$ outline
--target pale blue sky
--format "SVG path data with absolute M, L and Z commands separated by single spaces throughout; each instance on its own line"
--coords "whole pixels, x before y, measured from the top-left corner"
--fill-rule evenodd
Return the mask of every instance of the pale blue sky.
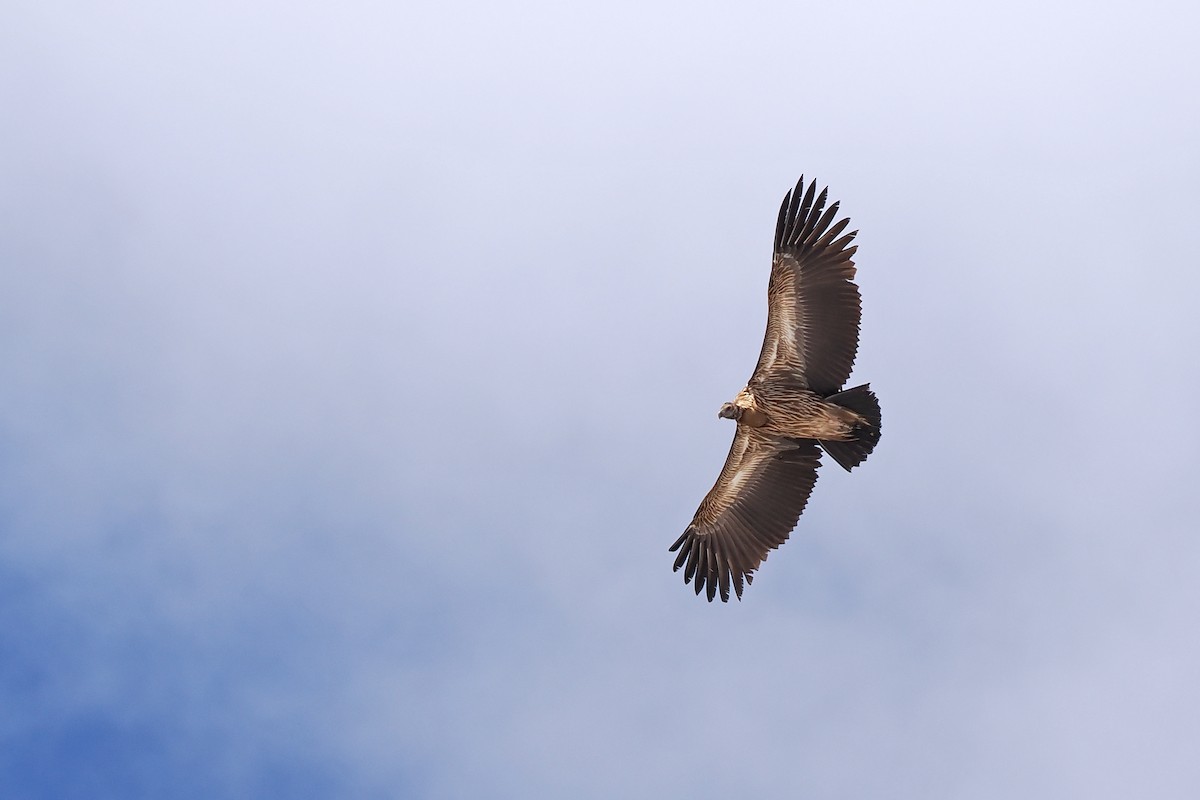
M 0 794 L 7 798 L 456 797 L 1191 798 L 1200 786 L 1198 456 L 1200 65 L 1192 4 L 566 4 L 16 3 L 0 38 L 0 442 Z M 864 327 L 855 379 L 872 382 L 884 407 L 884 439 L 853 476 L 826 467 L 793 539 L 770 558 L 741 603 L 708 605 L 684 586 L 667 552 L 719 471 L 733 429 L 715 413 L 747 380 L 761 341 L 770 246 L 779 199 L 802 172 L 828 186 L 858 229 Z

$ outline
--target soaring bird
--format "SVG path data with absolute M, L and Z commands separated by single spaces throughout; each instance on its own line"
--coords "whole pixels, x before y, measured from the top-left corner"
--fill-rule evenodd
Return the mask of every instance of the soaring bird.
M 719 591 L 721 601 L 728 602 L 731 584 L 738 598 L 770 551 L 784 543 L 796 525 L 815 484 L 822 449 L 847 471 L 864 462 L 880 438 L 881 414 L 878 400 L 867 384 L 845 389 L 857 352 L 861 305 L 852 258 L 858 248 L 850 245 L 858 231 L 842 235 L 850 219 L 836 221 L 839 203 L 826 207 L 828 188 L 817 194 L 813 182 L 805 189 L 803 177 L 785 196 L 777 220 L 768 295 L 767 329 L 758 362 L 746 387 L 720 408 L 718 417 L 736 420 L 736 432 L 722 471 L 686 529 L 669 551 L 679 551 L 673 566 L 711 602 Z

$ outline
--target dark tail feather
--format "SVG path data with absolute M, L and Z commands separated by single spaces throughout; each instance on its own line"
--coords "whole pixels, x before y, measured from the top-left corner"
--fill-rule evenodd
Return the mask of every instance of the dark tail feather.
M 853 432 L 853 439 L 845 441 L 830 441 L 820 440 L 820 445 L 838 464 L 848 471 L 862 463 L 873 450 L 879 440 L 881 431 L 881 414 L 879 402 L 867 383 L 829 396 L 825 400 L 837 404 L 856 413 L 867 420 L 868 425 L 857 425 Z

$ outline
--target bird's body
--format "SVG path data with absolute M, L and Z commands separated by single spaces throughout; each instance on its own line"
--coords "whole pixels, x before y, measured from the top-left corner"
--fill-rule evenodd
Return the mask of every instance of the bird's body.
M 766 383 L 756 389 L 747 386 L 736 397 L 732 404 L 737 409 L 735 418 L 741 426 L 749 428 L 756 439 L 801 438 L 836 441 L 843 441 L 852 438 L 855 426 L 867 422 L 861 416 L 835 403 L 828 402 L 818 394 L 798 385 Z
M 768 297 L 769 305 L 767 329 L 759 360 L 747 386 L 720 409 L 719 416 L 737 421 L 737 429 L 725 466 L 683 535 L 669 549 L 679 551 L 674 569 L 685 568 L 685 581 L 694 581 L 697 594 L 706 589 L 709 601 L 719 594 L 727 602 L 731 586 L 738 597 L 770 550 L 785 542 L 804 508 L 815 481 L 822 449 L 848 471 L 864 461 L 880 438 L 881 415 L 878 402 L 867 384 L 844 390 L 857 350 L 861 298 L 854 282 L 853 232 L 839 238 L 849 220 L 833 223 L 839 204 L 825 208 L 826 190 L 816 197 L 812 183 L 805 193 L 803 179 L 785 196 L 778 220 Z

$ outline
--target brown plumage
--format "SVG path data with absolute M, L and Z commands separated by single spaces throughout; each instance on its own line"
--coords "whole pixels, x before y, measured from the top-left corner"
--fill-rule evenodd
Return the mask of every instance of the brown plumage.
M 850 220 L 836 221 L 838 202 L 826 208 L 827 188 L 816 196 L 814 183 L 805 192 L 803 177 L 785 197 L 778 218 L 768 296 L 769 309 L 766 334 L 758 362 L 747 386 L 718 415 L 738 422 L 735 437 L 718 481 L 701 503 L 690 525 L 669 550 L 679 552 L 673 569 L 684 568 L 684 582 L 694 582 L 696 593 L 728 601 L 731 584 L 738 598 L 763 560 L 789 537 L 815 484 L 822 449 L 848 471 L 864 461 L 880 438 L 880 406 L 867 384 L 842 391 L 856 357 L 860 319 L 860 300 L 852 258 L 857 248 L 850 245 L 857 231 L 842 235 Z

